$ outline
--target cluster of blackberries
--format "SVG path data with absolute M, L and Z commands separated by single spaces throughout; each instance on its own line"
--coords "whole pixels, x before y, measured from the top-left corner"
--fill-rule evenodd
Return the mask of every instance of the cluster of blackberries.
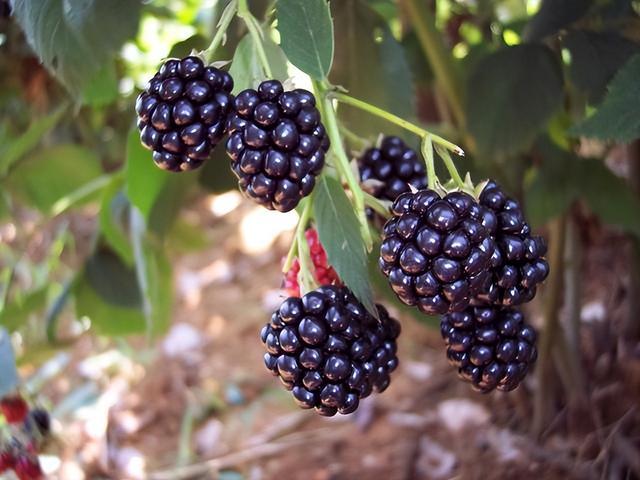
M 239 179 L 240 188 L 256 201 L 268 208 L 285 212 L 294 209 L 301 199 L 310 194 L 315 185 L 315 179 L 324 165 L 325 153 L 329 146 L 329 140 L 320 119 L 320 114 L 315 105 L 315 98 L 310 92 L 300 89 L 285 92 L 281 83 L 276 80 L 261 82 L 257 90 L 249 89 L 239 93 L 234 100 L 234 108 L 228 122 L 227 152 L 232 160 L 232 169 Z
M 218 144 L 224 135 L 228 113 L 231 108 L 233 81 L 228 73 L 211 66 L 206 67 L 200 58 L 193 56 L 180 59 L 167 59 L 138 98 L 136 104 L 141 141 L 145 146 L 153 151 L 153 160 L 161 168 L 172 171 L 180 171 L 191 170 L 200 166 L 210 155 L 212 148 Z
M 393 136 L 387 136 L 382 139 L 379 148 L 370 148 L 364 151 L 358 160 L 360 177 L 366 188 L 376 198 L 393 201 L 401 194 L 410 191 L 411 187 L 419 190 L 427 187 L 426 166 L 415 150 L 409 148 L 401 138 Z
M 485 392 L 493 389 L 510 390 L 517 386 L 535 359 L 535 335 L 532 329 L 522 323 L 522 314 L 510 308 L 530 301 L 535 295 L 537 286 L 547 277 L 549 269 L 545 259 L 546 245 L 542 237 L 533 236 L 518 203 L 506 195 L 495 182 L 489 181 L 482 190 L 479 201 L 467 193 L 456 191 L 443 195 L 428 189 L 400 194 L 393 203 L 392 216 L 383 227 L 379 265 L 399 299 L 405 304 L 414 305 L 427 315 L 443 314 L 442 331 L 448 346 L 448 358 L 458 369 L 461 377 L 473 383 L 474 387 Z M 492 323 L 508 317 L 520 330 L 502 330 Z
M 167 59 L 138 98 L 136 104 L 141 142 L 153 152 L 153 159 L 159 167 L 173 172 L 196 169 L 209 157 L 213 148 L 228 134 L 226 150 L 231 160 L 231 168 L 239 180 L 239 187 L 246 195 L 267 208 L 285 212 L 294 209 L 302 198 L 310 194 L 314 187 L 316 177 L 324 166 L 325 154 L 329 147 L 329 141 L 312 93 L 302 89 L 286 91 L 278 80 L 267 80 L 254 89 L 243 90 L 234 98 L 232 94 L 233 80 L 229 73 L 204 64 L 200 57 L 190 56 L 184 59 Z
M 533 328 L 524 323 L 523 314 L 514 308 L 490 306 L 486 307 L 471 307 L 461 312 L 444 315 L 441 322 L 441 333 L 447 345 L 447 357 L 450 363 L 458 368 L 459 376 L 472 384 L 473 388 L 484 393 L 496 389 L 506 391 L 514 390 L 524 378 L 537 357 L 537 350 L 535 345 L 536 335 Z
M 314 409 L 322 415 L 332 416 L 337 413 L 348 414 L 356 410 L 361 399 L 366 397 L 374 391 L 382 392 L 389 386 L 391 373 L 398 365 L 396 339 L 400 332 L 400 324 L 390 317 L 384 306 L 377 305 L 379 320 L 373 317 L 345 286 L 323 286 L 306 294 L 302 298 L 292 297 L 285 300 L 261 331 L 261 338 L 267 349 L 264 359 L 266 367 L 277 375 L 302 408 Z
M 305 231 L 305 236 L 309 249 L 310 256 L 312 263 L 314 279 L 320 285 L 336 285 L 341 283 L 336 271 L 328 263 L 327 255 L 319 239 L 316 228 L 310 228 Z M 298 259 L 296 258 L 293 263 L 290 270 L 286 272 L 283 284 L 283 288 L 289 296 L 296 297 L 300 297 L 300 287 L 298 279 L 298 275 L 300 271 L 300 264 Z
M 0 474 L 12 470 L 19 480 L 38 480 L 43 478 L 43 473 L 41 469 L 37 455 L 38 449 L 42 441 L 49 435 L 51 429 L 49 413 L 40 407 L 31 409 L 22 396 L 15 394 L 3 398 L 0 402 L 0 412 L 12 431 L 9 441 L 0 444 Z

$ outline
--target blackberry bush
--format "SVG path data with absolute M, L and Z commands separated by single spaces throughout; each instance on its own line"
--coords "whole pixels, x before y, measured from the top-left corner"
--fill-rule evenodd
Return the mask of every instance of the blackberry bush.
M 537 357 L 536 336 L 534 329 L 525 323 L 523 315 L 519 310 L 507 307 L 470 307 L 464 311 L 449 314 L 442 317 L 441 324 L 441 333 L 447 345 L 447 358 L 452 365 L 458 368 L 458 375 L 464 380 L 471 383 L 475 390 L 486 393 L 492 390 L 511 391 L 519 385 L 531 368 Z
M 380 251 L 379 265 L 399 299 L 407 305 L 414 305 L 427 314 L 442 314 L 464 310 L 469 304 L 473 296 L 482 289 L 488 278 L 488 266 L 495 246 L 490 234 L 496 222 L 494 212 L 480 206 L 471 195 L 463 192 L 451 192 L 442 197 L 434 190 L 422 190 L 415 193 L 402 193 L 391 206 L 393 215 L 384 226 Z
M 396 339 L 400 332 L 400 324 L 390 316 L 383 306 L 377 305 L 380 321 L 371 316 L 347 287 L 323 286 L 306 294 L 301 298 L 291 297 L 285 300 L 261 331 L 261 338 L 267 350 L 264 358 L 265 364 L 282 382 L 302 408 L 314 409 L 321 415 L 332 416 L 337 413 L 348 414 L 356 410 L 360 400 L 375 392 L 383 392 L 389 385 L 391 372 L 398 366 Z
M 329 141 L 322 123 L 314 95 L 306 90 L 300 89 L 285 92 L 279 80 L 268 80 L 261 83 L 257 90 L 248 89 L 239 93 L 233 103 L 233 112 L 228 119 L 228 131 L 227 152 L 232 161 L 232 169 L 239 180 L 239 187 L 246 195 L 267 208 L 285 212 L 294 209 L 302 198 L 310 194 L 315 186 L 316 177 L 324 167 L 325 153 L 329 147 Z
M 368 148 L 358 160 L 361 181 L 365 183 L 367 190 L 376 198 L 393 201 L 401 194 L 410 191 L 410 185 L 418 190 L 427 188 L 426 170 L 424 162 L 413 149 L 407 146 L 401 138 L 394 136 L 387 136 L 382 139 L 379 148 Z
M 491 233 L 495 240 L 495 247 L 491 260 L 491 275 L 488 284 L 477 298 L 477 304 L 495 304 L 509 306 L 515 306 L 530 301 L 535 296 L 537 287 L 549 274 L 549 266 L 544 256 L 546 252 L 546 243 L 543 237 L 533 235 L 518 202 L 506 195 L 496 182 L 488 181 L 479 198 L 480 204 L 490 209 L 495 213 L 498 222 L 493 225 Z
M 141 141 L 145 147 L 153 151 L 153 160 L 160 168 L 176 172 L 192 170 L 200 166 L 210 155 L 212 149 L 220 142 L 224 135 L 227 117 L 231 107 L 232 99 L 233 80 L 229 74 L 212 66 L 205 66 L 202 60 L 195 56 L 189 56 L 182 59 L 167 59 L 136 100 L 136 108 Z

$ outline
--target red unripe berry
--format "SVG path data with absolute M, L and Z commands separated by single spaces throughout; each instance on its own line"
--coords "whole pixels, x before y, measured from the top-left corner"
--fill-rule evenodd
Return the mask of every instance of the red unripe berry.
M 0 400 L 0 411 L 4 416 L 8 423 L 19 423 L 23 422 L 29 410 L 29 408 L 25 400 L 20 395 L 11 395 L 13 396 L 8 396 Z
M 13 468 L 15 463 L 15 458 L 10 450 L 5 450 L 0 452 L 0 474 L 8 470 Z
M 39 462 L 37 457 L 21 456 L 16 459 L 14 467 L 14 471 L 19 480 L 40 480 L 44 478 Z

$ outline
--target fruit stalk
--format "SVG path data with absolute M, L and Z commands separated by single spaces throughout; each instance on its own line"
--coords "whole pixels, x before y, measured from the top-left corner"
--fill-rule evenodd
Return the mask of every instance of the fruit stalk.
M 211 43 L 207 49 L 203 53 L 205 59 L 208 63 L 212 61 L 215 54 L 220 45 L 221 45 L 227 30 L 237 11 L 237 0 L 231 0 L 223 11 L 217 26 L 217 30 Z
M 270 79 L 274 78 L 264 47 L 262 27 L 251 13 L 248 6 L 247 0 L 239 0 L 237 14 L 239 18 L 243 19 L 252 38 L 255 47 L 257 51 L 261 66 L 266 77 Z
M 355 98 L 341 92 L 336 91 L 332 91 L 327 94 L 327 97 L 360 109 L 384 119 L 401 127 L 417 135 L 422 138 L 429 135 L 434 143 L 442 146 L 460 156 L 465 156 L 464 150 L 460 147 L 438 135 L 435 134 L 404 119 L 371 104 Z
M 363 192 L 351 169 L 348 158 L 343 145 L 338 126 L 337 116 L 334 107 L 326 89 L 321 85 L 315 82 L 314 87 L 321 95 L 323 108 L 322 111 L 327 127 L 327 133 L 331 142 L 331 147 L 335 155 L 336 161 L 334 164 L 340 175 L 347 183 L 352 193 L 356 213 L 360 221 L 361 230 L 367 251 L 371 250 L 373 243 L 366 215 Z

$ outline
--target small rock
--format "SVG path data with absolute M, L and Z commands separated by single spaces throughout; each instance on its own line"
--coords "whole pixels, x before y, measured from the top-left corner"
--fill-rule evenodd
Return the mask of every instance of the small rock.
M 466 399 L 452 399 L 446 400 L 438 404 L 437 409 L 438 418 L 443 425 L 449 430 L 453 432 L 458 432 L 469 427 L 475 427 L 483 425 L 488 422 L 490 417 L 489 413 L 484 407 L 479 404 Z
M 162 344 L 162 349 L 165 354 L 170 357 L 184 357 L 191 354 L 202 346 L 203 341 L 201 333 L 191 325 L 186 323 L 178 323 L 171 328 L 164 340 Z

